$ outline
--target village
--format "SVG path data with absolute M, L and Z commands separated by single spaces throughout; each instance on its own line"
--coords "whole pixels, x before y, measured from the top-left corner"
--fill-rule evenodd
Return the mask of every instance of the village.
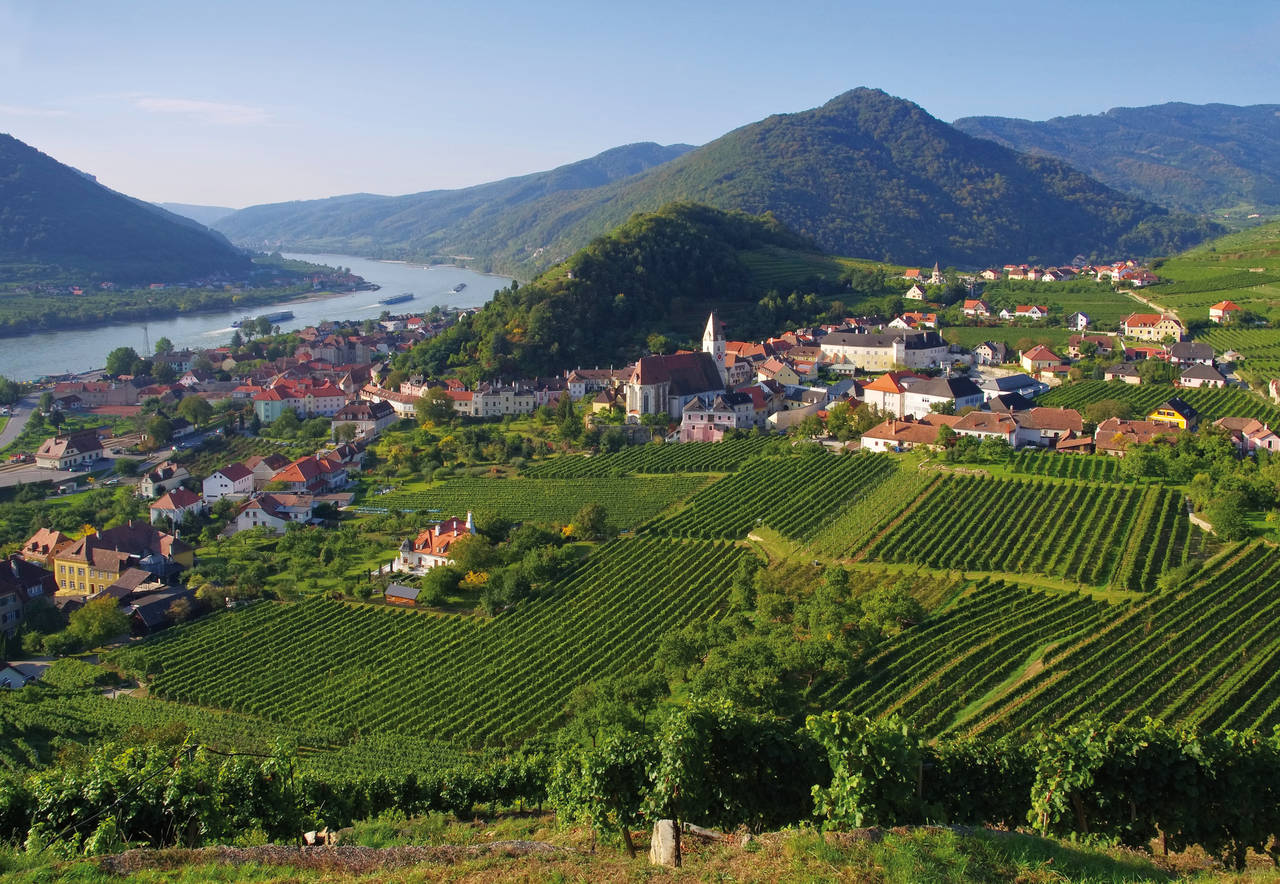
M 242 367 L 234 347 L 158 352 L 145 374 L 59 381 L 45 392 L 45 415 L 56 428 L 69 417 L 125 417 L 147 410 L 164 416 L 164 439 L 113 437 L 109 430 L 85 429 L 51 435 L 29 456 L 18 454 L 12 467 L 52 475 L 57 493 L 73 493 L 96 480 L 110 486 L 128 473 L 112 466 L 130 457 L 142 468 L 129 480 L 150 517 L 109 528 L 90 525 L 76 535 L 41 527 L 0 565 L 0 630 L 13 635 L 33 599 L 52 599 L 64 613 L 109 598 L 127 611 L 134 634 L 145 635 L 203 608 L 181 576 L 195 564 L 196 530 L 216 515 L 222 538 L 253 530 L 281 536 L 295 526 L 333 526 L 353 507 L 369 449 L 387 429 L 424 422 L 503 423 L 536 413 L 575 414 L 586 428 L 607 429 L 626 445 L 712 443 L 749 434 L 773 434 L 817 441 L 832 449 L 901 452 L 919 448 L 943 450 L 961 439 L 1074 455 L 1098 453 L 1122 457 L 1131 446 L 1167 443 L 1207 425 L 1228 437 L 1240 455 L 1280 450 L 1280 435 L 1257 417 L 1226 415 L 1207 422 L 1180 394 L 1189 389 L 1243 387 L 1232 370 L 1234 355 L 1188 339 L 1182 320 L 1168 312 L 1133 312 L 1114 329 L 1097 329 L 1082 310 L 1059 318 L 1071 333 L 1061 353 L 1041 344 L 1018 352 L 996 338 L 966 349 L 939 335 L 937 313 L 914 309 L 892 317 L 847 317 L 843 323 L 796 329 L 759 341 L 729 340 L 717 314 L 707 317 L 700 348 L 647 355 L 618 368 L 578 367 L 558 376 L 465 385 L 455 378 L 404 377 L 392 359 L 456 321 L 456 315 L 386 317 L 360 327 L 327 324 L 298 331 L 294 351 Z M 446 513 L 387 552 L 386 572 L 403 580 L 450 562 L 449 546 L 475 531 L 471 512 Z M 1154 407 L 1135 414 L 1038 405 L 1042 395 L 1086 377 L 1169 390 Z M 216 440 L 257 437 L 284 425 L 311 428 L 311 454 L 266 452 L 197 469 L 181 453 Z M 1043 269 L 1012 266 L 979 275 L 1066 280 L 1073 271 L 1142 287 L 1155 279 L 1147 270 L 1124 265 Z M 1052 311 L 1043 304 L 1027 304 L 997 311 L 983 297 L 965 298 L 960 310 L 974 322 L 1043 323 Z M 906 300 L 920 300 L 927 285 L 946 283 L 936 265 L 930 277 L 908 269 Z M 414 605 L 417 588 L 392 581 L 383 592 L 386 603 Z M 1210 309 L 1209 322 L 1232 323 L 1239 308 L 1227 301 Z

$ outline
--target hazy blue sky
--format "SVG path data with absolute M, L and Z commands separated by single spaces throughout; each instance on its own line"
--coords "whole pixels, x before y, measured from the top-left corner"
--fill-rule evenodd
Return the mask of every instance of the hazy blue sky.
M 809 109 L 854 86 L 869 85 L 912 100 L 943 120 L 978 114 L 1041 118 L 1174 100 L 1242 104 L 1280 102 L 1280 4 L 1274 0 L 1156 0 L 1054 3 L 1031 0 L 901 0 L 891 3 L 779 2 L 446 2 L 270 2 L 163 0 L 0 0 L 0 130 L 88 172 L 109 186 L 148 199 L 235 206 L 359 191 L 397 193 L 460 186 L 541 170 L 635 141 L 702 143 L 767 114 Z

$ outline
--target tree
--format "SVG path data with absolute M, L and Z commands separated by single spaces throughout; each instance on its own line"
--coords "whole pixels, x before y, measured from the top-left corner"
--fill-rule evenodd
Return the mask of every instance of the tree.
M 234 332 L 230 341 L 230 347 L 234 350 L 240 350 L 244 345 L 244 339 L 239 330 Z
M 571 524 L 571 532 L 574 536 L 584 539 L 598 539 L 604 537 L 608 531 L 607 514 L 603 506 L 595 502 L 584 505 L 574 517 Z
M 336 440 L 340 442 L 349 443 L 353 441 L 357 434 L 357 429 L 354 423 L 347 422 L 339 424 L 334 427 L 334 436 Z
M 436 386 L 428 389 L 415 403 L 415 412 L 420 424 L 430 423 L 435 424 L 449 423 L 455 415 L 452 400 L 443 388 Z
M 139 357 L 136 351 L 130 346 L 114 348 L 108 355 L 106 361 L 106 374 L 116 377 L 130 373 L 135 363 L 139 362 Z
M 1128 402 L 1117 399 L 1105 399 L 1085 405 L 1084 416 L 1087 421 L 1094 424 L 1099 424 L 1112 417 L 1127 420 L 1132 419 L 1133 413 L 1133 408 Z
M 51 392 L 46 391 L 41 394 L 38 404 L 41 412 L 48 413 L 52 411 L 54 399 Z
M 156 415 L 146 422 L 146 433 L 150 440 L 153 448 L 164 447 L 172 442 L 172 425 L 169 420 L 162 415 Z
M 1226 540 L 1240 540 L 1249 536 L 1250 530 L 1245 514 L 1245 504 L 1244 495 L 1238 491 L 1218 495 L 1205 509 L 1204 513 L 1213 526 L 1216 534 Z
M 71 614 L 68 631 L 86 647 L 92 648 L 128 632 L 129 628 L 128 616 L 120 608 L 116 599 L 108 597 L 88 602 L 85 606 Z
M 174 348 L 173 342 L 168 337 L 162 336 L 155 343 L 155 348 L 154 352 L 158 355 L 172 352 Z
M 956 432 L 949 426 L 943 425 L 938 428 L 935 440 L 935 444 L 945 447 L 949 446 L 953 443 L 957 436 Z
M 1171 384 L 1179 377 L 1177 368 L 1172 364 L 1159 359 L 1147 359 L 1140 363 L 1137 370 L 1140 378 L 1144 384 Z
M 0 376 L 0 405 L 11 405 L 17 402 L 21 394 L 21 388 L 19 384 L 7 378 Z
M 66 420 L 65 414 L 60 410 L 52 410 L 48 416 L 48 423 L 55 428 L 55 430 L 62 426 Z
M 199 426 L 208 422 L 213 417 L 213 407 L 207 400 L 195 395 L 187 395 L 177 405 L 177 413 L 194 425 Z

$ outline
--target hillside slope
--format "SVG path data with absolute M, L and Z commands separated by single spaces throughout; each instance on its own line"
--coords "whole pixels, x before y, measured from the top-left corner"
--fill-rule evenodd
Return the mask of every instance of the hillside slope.
M 1111 186 L 1175 210 L 1205 213 L 1228 209 L 1280 212 L 1280 105 L 1235 106 L 1222 104 L 1195 105 L 1175 102 L 1161 105 L 1132 108 L 1114 108 L 1102 114 L 1058 117 L 1043 121 L 996 117 L 967 117 L 952 123 L 959 130 L 1020 151 L 1059 158 Z
M 323 218 L 285 206 L 248 208 L 218 225 L 236 240 L 260 245 L 267 234 L 286 245 L 352 250 L 388 256 L 448 254 L 475 256 L 482 265 L 528 276 L 559 261 L 637 212 L 653 211 L 673 201 L 688 201 L 755 214 L 766 212 L 830 252 L 908 264 L 942 263 L 971 266 L 1016 259 L 1061 263 L 1080 253 L 1099 256 L 1168 254 L 1200 240 L 1218 230 L 1108 188 L 1057 160 L 1029 156 L 967 135 L 938 120 L 913 103 L 866 88 L 852 90 L 815 109 L 776 116 L 745 126 L 643 173 L 590 189 L 562 189 L 534 198 L 486 206 L 484 212 L 422 235 L 405 219 L 387 218 L 385 205 L 373 216 L 366 196 L 337 197 Z M 253 217 L 272 222 L 251 229 L 244 225 Z
M 82 278 L 131 282 L 181 281 L 221 273 L 243 273 L 249 269 L 248 258 L 221 236 L 187 219 L 103 187 L 90 178 L 8 135 L 0 134 L 0 274 L 11 280 L 74 275 Z
M 499 223 L 503 212 L 554 194 L 595 188 L 639 173 L 677 157 L 691 149 L 689 145 L 638 143 L 611 149 L 596 156 L 547 171 L 454 190 L 438 190 L 400 196 L 353 194 L 324 199 L 252 206 L 218 220 L 215 227 L 239 243 L 271 248 L 282 246 L 315 251 L 352 252 L 383 258 L 415 258 L 450 257 L 463 254 L 467 244 Z

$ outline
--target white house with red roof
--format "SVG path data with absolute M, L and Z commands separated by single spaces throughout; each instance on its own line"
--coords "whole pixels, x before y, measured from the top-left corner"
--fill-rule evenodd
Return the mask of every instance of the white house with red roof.
M 313 520 L 316 503 L 311 494 L 297 494 L 273 492 L 261 494 L 243 503 L 224 531 L 228 535 L 255 528 L 267 528 L 275 533 L 283 534 L 290 524 L 305 524 Z
M 183 488 L 176 488 L 166 493 L 150 505 L 150 521 L 152 525 L 165 519 L 176 525 L 181 523 L 188 512 L 202 512 L 206 505 L 204 499 L 200 495 Z
M 212 502 L 224 497 L 241 498 L 249 496 L 254 490 L 254 471 L 242 463 L 235 463 L 215 471 L 205 478 L 202 484 L 203 497 L 207 501 Z
M 251 396 L 260 422 L 269 423 L 279 418 L 285 409 L 292 409 L 302 418 L 316 416 L 331 417 L 339 411 L 348 399 L 343 391 L 328 380 L 319 383 L 303 380 L 295 381 L 281 380 L 270 388 Z
M 1021 355 L 1020 362 L 1024 369 L 1033 375 L 1044 369 L 1053 369 L 1063 364 L 1063 360 L 1056 354 L 1043 345 L 1037 345 Z
M 965 299 L 963 305 L 963 312 L 965 316 L 988 317 L 991 313 L 991 308 L 989 304 L 982 299 Z M 988 271 L 994 273 L 996 271 Z
M 396 560 L 392 563 L 392 571 L 402 573 L 421 574 L 431 569 L 451 562 L 449 549 L 458 539 L 475 533 L 472 515 L 469 511 L 465 520 L 453 518 L 426 529 L 412 539 L 406 539 L 400 546 Z
M 1242 309 L 1233 302 L 1229 300 L 1225 300 L 1212 305 L 1209 309 L 1209 320 L 1215 323 L 1222 324 L 1231 322 Z

